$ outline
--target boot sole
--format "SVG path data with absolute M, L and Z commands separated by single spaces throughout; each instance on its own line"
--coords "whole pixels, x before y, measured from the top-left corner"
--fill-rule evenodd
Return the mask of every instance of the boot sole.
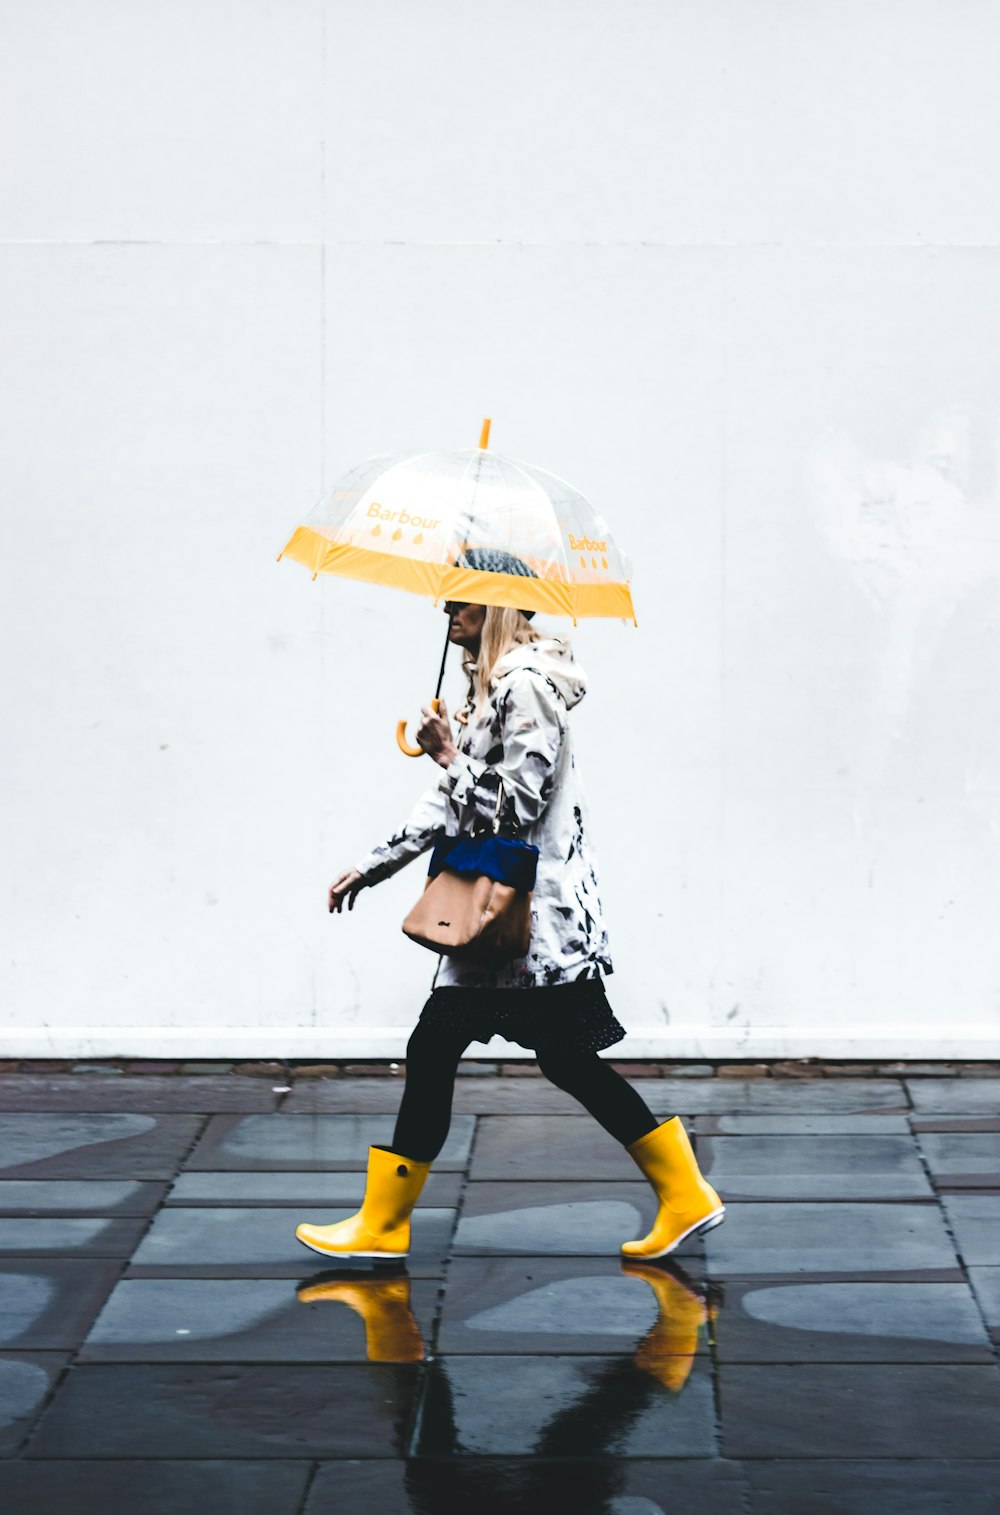
M 689 1236 L 693 1234 L 705 1233 L 719 1225 L 724 1221 L 726 1212 L 724 1206 L 721 1209 L 703 1220 L 696 1223 L 690 1227 L 673 1241 L 669 1246 L 655 1253 L 622 1253 L 627 1258 L 632 1258 L 636 1260 L 654 1260 L 667 1255 L 673 1251 Z
M 330 1258 L 366 1258 L 378 1260 L 396 1261 L 407 1258 L 408 1252 L 371 1251 L 332 1249 L 326 1249 L 304 1240 L 299 1237 L 295 1237 L 300 1244 L 319 1255 Z

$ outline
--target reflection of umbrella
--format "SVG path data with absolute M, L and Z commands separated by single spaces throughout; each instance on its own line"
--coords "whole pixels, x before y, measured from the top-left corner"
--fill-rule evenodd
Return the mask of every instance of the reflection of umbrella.
M 502 606 L 577 617 L 634 618 L 627 560 L 612 540 L 606 524 L 587 500 L 566 482 L 535 467 L 487 452 L 490 422 L 486 420 L 478 449 L 455 452 L 427 452 L 369 459 L 343 477 L 292 536 L 282 552 L 313 570 L 404 589 L 433 598 Z M 402 750 L 418 756 L 422 749 L 409 747 L 399 731 Z M 444 658 L 435 696 L 435 709 L 443 678 Z

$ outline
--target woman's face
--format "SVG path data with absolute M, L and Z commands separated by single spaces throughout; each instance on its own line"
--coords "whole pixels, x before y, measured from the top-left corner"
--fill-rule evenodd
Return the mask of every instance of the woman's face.
M 474 653 L 478 652 L 480 639 L 486 616 L 486 606 L 450 600 L 444 604 L 444 612 L 450 618 L 449 640 Z

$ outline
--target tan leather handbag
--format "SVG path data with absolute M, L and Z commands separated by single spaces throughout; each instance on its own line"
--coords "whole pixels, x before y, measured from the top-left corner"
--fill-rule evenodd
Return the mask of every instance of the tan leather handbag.
M 501 784 L 491 833 L 442 838 L 433 850 L 424 891 L 403 922 L 402 929 L 413 941 L 437 953 L 489 965 L 496 965 L 527 954 L 531 932 L 531 900 L 539 849 L 516 838 L 499 836 L 503 791 Z

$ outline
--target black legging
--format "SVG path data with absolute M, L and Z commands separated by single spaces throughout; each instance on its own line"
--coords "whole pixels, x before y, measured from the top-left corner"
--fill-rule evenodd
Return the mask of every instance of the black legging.
M 440 1154 L 450 1127 L 454 1081 L 459 1063 L 469 1043 L 467 1038 L 453 1032 L 443 1032 L 418 1023 L 407 1044 L 405 1089 L 396 1122 L 392 1151 L 416 1161 L 431 1162 Z M 616 1140 L 626 1146 L 662 1124 L 631 1085 L 609 1064 L 592 1051 L 548 1050 L 537 1053 L 539 1069 L 551 1082 L 575 1097 Z

